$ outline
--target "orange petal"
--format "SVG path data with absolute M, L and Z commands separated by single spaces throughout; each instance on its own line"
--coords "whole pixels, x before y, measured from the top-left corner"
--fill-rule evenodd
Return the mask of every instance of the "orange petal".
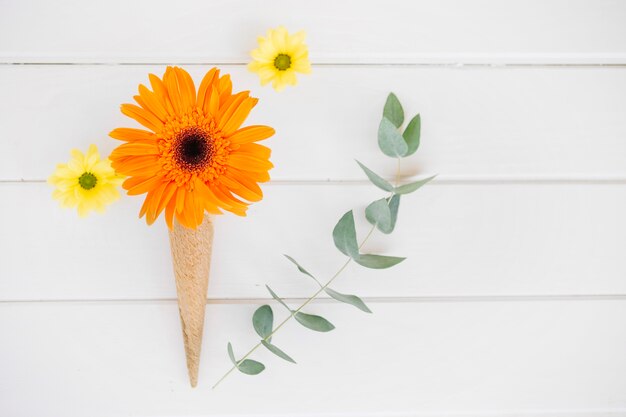
M 219 111 L 217 117 L 220 121 L 219 125 L 223 125 L 228 120 L 222 121 L 224 119 L 229 119 L 231 116 L 241 104 L 245 99 L 249 97 L 249 91 L 243 91 L 231 96 L 226 100 L 224 102 L 220 102 Z
M 155 143 L 148 143 L 136 141 L 132 142 L 126 143 L 118 147 L 113 150 L 110 156 L 111 159 L 116 159 L 128 156 L 153 155 L 159 155 L 159 150 Z
M 208 112 L 208 100 L 205 105 L 205 99 L 209 98 L 211 90 L 210 89 L 213 84 L 215 79 L 219 76 L 219 70 L 214 67 L 206 73 L 201 82 L 199 89 L 198 88 L 197 105 L 198 107 Z
M 127 195 L 137 195 L 145 193 L 150 191 L 154 189 L 160 185 L 163 181 L 162 177 L 155 176 L 153 177 L 132 177 L 124 181 L 123 188 L 127 190 Z M 144 180 L 140 182 L 131 181 L 136 178 L 140 178 Z
M 150 111 L 162 121 L 165 122 L 168 117 L 168 113 L 163 103 L 156 94 L 143 85 L 139 85 L 139 90 L 141 101 L 140 105 Z
M 142 206 L 139 213 L 139 218 L 140 218 L 144 216 L 151 202 L 152 198 L 154 194 L 154 190 L 151 190 L 146 196 L 146 197 Z
M 184 207 L 186 189 L 184 187 L 180 187 L 177 189 L 176 196 L 176 211 L 177 213 L 181 213 L 183 211 Z
M 168 184 L 169 183 L 163 182 L 154 190 L 154 195 L 148 207 L 147 214 L 147 222 L 149 225 L 153 224 L 156 219 L 160 213 L 158 210 L 158 208 L 160 205 L 163 194 Z
M 231 79 L 229 74 L 226 74 L 219 79 L 218 89 L 220 96 L 220 107 L 227 101 L 232 94 L 232 84 Z
M 185 195 L 189 192 L 183 187 L 178 187 L 176 195 L 176 208 L 175 213 L 176 217 L 180 224 L 186 227 L 191 228 L 191 223 L 187 215 L 188 211 L 186 205 L 187 196 Z
M 141 124 L 155 132 L 159 132 L 164 124 L 154 115 L 150 112 L 138 106 L 131 104 L 122 104 L 121 109 L 122 113 L 134 119 Z
M 139 175 L 152 176 L 156 174 L 160 168 L 159 160 L 158 156 L 152 155 L 147 155 L 145 156 L 135 156 L 112 161 L 113 168 L 120 173 L 127 176 Z
M 220 210 L 218 205 L 219 201 L 218 200 L 205 183 L 198 179 L 196 182 L 196 188 L 194 188 L 198 191 L 198 195 L 202 200 L 204 209 L 213 214 L 223 214 Z
M 237 194 L 246 199 L 250 201 L 257 201 L 261 200 L 263 196 L 263 192 L 256 182 L 249 177 L 236 170 L 230 169 L 229 168 L 228 173 L 240 186 L 237 190 L 232 190 Z M 245 194 L 240 193 L 243 189 Z
M 133 187 L 152 178 L 153 177 L 135 176 L 134 177 L 130 177 L 125 180 L 122 185 L 122 187 L 126 190 L 128 190 Z
M 200 225 L 204 220 L 204 199 L 203 201 L 202 196 L 196 187 L 195 189 L 194 187 L 194 199 L 195 203 L 194 208 L 196 215 L 197 220 L 198 218 L 198 225 Z
M 224 195 L 224 193 L 219 189 L 217 187 L 215 183 L 211 183 L 210 185 L 207 185 L 210 191 L 215 197 L 216 201 L 220 207 L 226 210 L 230 211 L 233 207 L 228 201 L 228 197 Z
M 181 213 L 176 213 L 176 217 L 178 222 L 183 226 L 188 228 L 192 228 L 188 220 L 184 211 Z
M 252 191 L 244 187 L 242 187 L 231 191 L 235 194 L 251 202 L 257 202 L 261 200 L 262 200 L 263 196 L 259 195 Z
M 195 196 L 193 191 L 187 191 L 185 194 L 185 208 L 182 212 L 187 220 L 188 226 L 194 229 L 198 226 L 200 222 L 197 215 L 196 211 Z
M 183 106 L 181 96 L 175 71 L 174 67 L 167 67 L 163 80 L 169 97 L 175 113 L 180 115 L 183 111 Z
M 195 86 L 191 77 L 184 69 L 178 67 L 174 67 L 179 88 L 181 97 L 181 103 L 183 108 L 185 112 L 191 112 L 195 108 L 196 102 L 196 93 Z
M 213 86 L 212 85 L 209 99 L 208 108 L 205 107 L 205 112 L 209 114 L 214 117 L 218 114 L 220 97 L 218 90 Z M 205 106 L 206 104 L 206 98 L 205 100 Z
M 234 181 L 237 185 L 236 188 L 229 187 L 230 191 L 235 194 L 246 200 L 251 202 L 255 202 L 259 201 L 263 198 L 263 194 L 261 190 L 256 183 L 249 183 L 254 185 L 249 187 L 244 185 L 238 181 Z M 224 176 L 222 176 L 220 180 L 223 182 Z
M 161 197 L 157 211 L 156 216 L 158 217 L 161 212 L 167 207 L 172 199 L 175 205 L 175 200 L 173 197 L 178 187 L 175 182 L 168 182 L 166 187 Z
M 227 210 L 239 215 L 244 216 L 247 209 L 248 204 L 238 199 L 232 195 L 230 191 L 223 186 L 218 185 L 214 185 L 210 187 L 213 192 L 223 204 L 230 207 L 223 207 Z
M 229 156 L 227 164 L 230 166 L 255 172 L 266 171 L 272 168 L 273 164 L 268 160 L 263 159 L 241 153 L 234 153 Z
M 271 149 L 265 146 L 259 144 L 253 143 L 248 143 L 240 146 L 235 152 L 237 153 L 241 153 L 252 156 L 262 159 L 269 159 L 271 155 Z
M 151 85 L 156 97 L 160 100 L 164 108 L 167 110 L 168 114 L 173 115 L 174 113 L 173 107 L 170 100 L 168 95 L 166 86 L 160 78 L 153 74 L 149 74 L 149 77 Z
M 259 125 L 253 125 L 238 130 L 228 137 L 227 138 L 234 144 L 243 144 L 247 143 L 254 142 L 266 139 L 272 136 L 276 131 L 272 128 L 267 126 Z
M 257 104 L 258 100 L 257 98 L 247 98 L 238 106 L 233 114 L 229 118 L 220 119 L 220 126 L 223 132 L 227 135 L 237 130 L 243 123 L 248 116 L 253 107 Z
M 165 217 L 167 225 L 170 230 L 173 228 L 173 217 L 175 212 L 176 204 L 176 198 L 170 198 L 170 199 L 165 209 Z
M 262 171 L 256 172 L 239 169 L 232 167 L 228 167 L 229 172 L 235 171 L 255 182 L 260 183 L 266 182 L 270 180 L 270 176 L 268 171 Z
M 117 128 L 109 133 L 109 136 L 115 139 L 130 142 L 138 140 L 151 141 L 156 141 L 156 135 L 152 132 L 146 131 L 141 129 L 129 128 Z
M 219 182 L 225 185 L 231 191 L 241 187 L 241 186 L 238 182 L 228 176 L 230 175 L 230 170 L 228 170 L 226 174 L 221 175 L 219 178 Z

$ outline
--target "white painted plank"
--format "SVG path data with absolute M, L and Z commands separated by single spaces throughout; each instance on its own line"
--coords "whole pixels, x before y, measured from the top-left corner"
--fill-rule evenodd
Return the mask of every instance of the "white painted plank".
M 247 62 L 249 51 L 255 47 L 256 37 L 270 28 L 282 23 L 292 30 L 307 29 L 312 60 L 319 63 L 358 62 L 560 62 L 608 63 L 626 62 L 626 8 L 623 2 L 612 0 L 528 0 L 524 1 L 462 0 L 381 1 L 367 0 L 333 1 L 277 0 L 272 2 L 183 0 L 173 3 L 163 0 L 81 2 L 73 0 L 23 2 L 18 0 L 1 0 L 0 5 L 0 61 L 10 62 Z
M 313 333 L 291 322 L 273 340 L 297 359 L 299 365 L 288 364 L 262 350 L 254 357 L 268 364 L 268 369 L 256 378 L 234 373 L 216 391 L 209 388 L 229 366 L 225 346 L 231 340 L 237 354 L 256 343 L 250 320 L 256 305 L 208 305 L 198 389 L 188 387 L 177 308 L 174 302 L 118 303 L 48 303 L 0 304 L 0 331 L 4 336 L 0 348 L 0 414 L 13 417 L 30 416 L 226 416 L 449 416 L 622 416 L 626 414 L 626 358 L 623 353 L 626 342 L 626 301 L 556 301 L 548 302 L 499 302 L 374 304 L 375 313 L 367 316 L 339 304 L 312 305 L 309 310 L 332 319 L 338 329 L 326 334 Z M 285 317 L 276 307 L 277 317 Z
M 336 289 L 371 297 L 567 294 L 626 294 L 626 258 L 622 255 L 626 242 L 626 187 L 612 185 L 449 185 L 428 185 L 402 201 L 398 229 L 392 236 L 377 234 L 366 248 L 376 252 L 408 257 L 407 261 L 391 270 L 375 272 L 353 265 L 337 283 Z M 151 228 L 136 217 L 143 198 L 125 197 L 106 214 L 82 220 L 73 212 L 60 209 L 50 196 L 51 188 L 44 183 L 0 184 L 0 255 L 0 300 L 174 298 L 175 294 L 166 228 L 162 219 Z M 268 282 L 284 297 L 302 297 L 310 295 L 315 287 L 280 255 L 289 253 L 321 278 L 328 278 L 344 261 L 333 245 L 330 231 L 345 210 L 356 207 L 359 220 L 358 231 L 362 238 L 368 229 L 360 213 L 367 203 L 382 196 L 372 185 L 271 185 L 265 187 L 265 200 L 251 208 L 249 217 L 223 216 L 216 219 L 216 237 L 209 298 L 248 298 L 269 297 L 263 285 Z
M 396 91 L 405 104 L 408 116 L 421 111 L 423 121 L 422 146 L 417 155 L 406 162 L 404 174 L 439 173 L 441 178 L 492 178 L 580 177 L 626 178 L 626 130 L 626 68 L 524 69 L 473 69 L 386 67 L 320 67 L 295 90 L 277 94 L 273 90 L 259 87 L 255 75 L 240 67 L 225 66 L 224 70 L 232 73 L 236 87 L 250 90 L 261 99 L 248 122 L 269 124 L 277 128 L 277 135 L 266 143 L 273 148 L 273 178 L 282 180 L 303 179 L 363 179 L 363 174 L 351 158 L 357 158 L 385 175 L 394 175 L 395 162 L 382 155 L 377 147 L 376 134 L 382 107 L 388 91 Z M 118 111 L 120 103 L 131 101 L 139 83 L 146 83 L 148 72 L 162 73 L 164 67 L 142 66 L 0 66 L 0 126 L 4 127 L 0 140 L 0 179 L 42 179 L 48 176 L 57 162 L 66 160 L 71 147 L 86 148 L 92 141 L 108 152 L 119 143 L 106 135 L 115 127 L 137 125 Z M 208 66 L 191 66 L 191 71 L 198 80 Z

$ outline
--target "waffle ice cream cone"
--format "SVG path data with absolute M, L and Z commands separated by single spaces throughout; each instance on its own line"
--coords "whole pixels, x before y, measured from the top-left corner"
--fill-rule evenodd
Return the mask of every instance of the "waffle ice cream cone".
M 213 239 L 213 225 L 211 217 L 205 216 L 203 223 L 195 230 L 187 228 L 174 221 L 173 228 L 169 232 L 177 293 L 189 379 L 192 387 L 197 385 L 207 294 Z

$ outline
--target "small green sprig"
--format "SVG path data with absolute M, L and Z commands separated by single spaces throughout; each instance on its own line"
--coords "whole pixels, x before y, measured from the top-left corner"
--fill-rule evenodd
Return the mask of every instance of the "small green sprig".
M 357 160 L 358 164 L 372 183 L 380 189 L 389 193 L 386 197 L 378 199 L 369 204 L 365 210 L 365 217 L 372 226 L 360 245 L 357 240 L 353 209 L 347 212 L 340 218 L 332 233 L 335 247 L 348 258 L 334 275 L 324 284 L 289 255 L 284 255 L 300 272 L 313 280 L 319 288 L 315 293 L 294 310 L 267 285 L 267 290 L 274 299 L 288 311 L 288 316 L 274 328 L 274 313 L 270 305 L 263 305 L 256 310 L 252 318 L 253 327 L 261 340 L 237 361 L 230 341 L 227 347 L 228 354 L 233 365 L 217 382 L 212 388 L 216 388 L 234 369 L 249 375 L 259 374 L 265 369 L 265 365 L 249 358 L 261 345 L 277 356 L 291 363 L 297 363 L 288 354 L 274 344 L 272 338 L 283 326 L 293 318 L 306 328 L 320 332 L 326 332 L 336 329 L 334 325 L 323 317 L 302 312 L 306 306 L 323 293 L 340 302 L 351 305 L 366 313 L 372 312 L 362 299 L 355 295 L 341 293 L 329 287 L 352 261 L 367 268 L 382 269 L 392 267 L 406 259 L 402 257 L 386 256 L 367 253 L 362 253 L 361 249 L 376 229 L 388 235 L 395 229 L 401 196 L 415 191 L 434 178 L 434 176 L 399 186 L 400 159 L 414 154 L 419 147 L 420 141 L 421 120 L 419 114 L 412 118 L 401 134 L 400 130 L 404 120 L 404 111 L 396 95 L 391 92 L 387 97 L 378 131 L 378 145 L 382 152 L 398 160 L 395 184 L 391 183 L 368 168 Z

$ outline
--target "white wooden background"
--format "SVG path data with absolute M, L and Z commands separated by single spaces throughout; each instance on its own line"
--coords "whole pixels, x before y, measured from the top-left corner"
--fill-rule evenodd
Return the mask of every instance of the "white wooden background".
M 256 1 L 0 0 L 0 416 L 539 416 L 626 416 L 626 2 L 614 0 L 444 0 Z M 150 228 L 136 217 L 142 199 L 126 197 L 105 215 L 80 221 L 74 213 L 58 209 L 44 180 L 72 147 L 86 148 L 92 141 L 108 152 L 116 144 L 106 136 L 112 128 L 130 123 L 117 111 L 150 72 L 160 73 L 169 63 L 184 65 L 197 78 L 214 64 L 231 73 L 237 89 L 251 89 L 261 100 L 250 121 L 274 125 L 278 134 L 269 141 L 276 167 L 264 201 L 252 207 L 248 220 L 225 215 L 218 223 L 199 387 L 192 391 L 187 381 L 166 232 L 163 221 Z M 396 91 L 410 115 L 420 111 L 423 119 L 422 149 L 404 168 L 404 176 L 439 173 L 438 179 L 402 202 L 398 231 L 390 237 L 377 237 L 369 248 L 410 258 L 393 270 L 374 272 L 352 267 L 336 287 L 362 295 L 375 312 L 372 316 L 322 299 L 309 309 L 327 316 L 338 328 L 329 334 L 315 334 L 292 323 L 275 340 L 300 363 L 294 366 L 259 352 L 268 369 L 258 377 L 232 376 L 215 392 L 209 387 L 229 366 L 225 346 L 231 340 L 239 352 L 256 341 L 249 319 L 256 306 L 269 302 L 263 284 L 267 283 L 295 303 L 314 290 L 279 254 L 288 252 L 323 277 L 342 262 L 329 237 L 333 224 L 348 207 L 362 208 L 379 195 L 353 162 L 354 157 L 390 176 L 395 163 L 378 153 L 375 132 L 387 91 Z M 306 29 L 315 71 L 296 88 L 277 95 L 244 69 L 256 36 L 282 23 L 291 30 Z

